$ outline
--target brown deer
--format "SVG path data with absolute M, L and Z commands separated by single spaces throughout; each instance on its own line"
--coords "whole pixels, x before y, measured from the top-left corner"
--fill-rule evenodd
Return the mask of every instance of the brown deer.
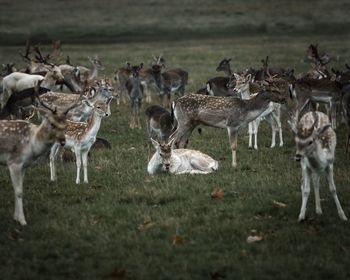
M 219 64 L 216 69 L 217 73 L 221 71 L 225 73 L 223 77 L 216 77 L 212 78 L 206 82 L 206 89 L 207 95 L 216 96 L 226 96 L 231 95 L 230 90 L 228 86 L 228 84 L 232 75 L 232 70 L 231 72 L 230 64 L 231 58 L 229 59 L 224 58 Z M 230 82 L 233 83 L 233 80 Z
M 330 190 L 336 205 L 339 217 L 345 221 L 347 220 L 338 198 L 334 182 L 333 167 L 335 157 L 336 139 L 336 135 L 330 124 L 328 116 L 321 112 L 315 111 L 317 112 L 307 112 L 298 123 L 296 118 L 289 123 L 295 136 L 295 140 L 297 149 L 295 159 L 300 162 L 302 173 L 302 182 L 301 186 L 302 198 L 302 204 L 299 216 L 299 221 L 305 220 L 306 208 L 308 199 L 310 192 L 310 180 L 312 179 L 315 194 L 316 214 L 322 214 L 319 190 L 320 173 L 326 171 L 326 176 Z
M 220 128 L 226 128 L 228 132 L 230 144 L 232 151 L 232 166 L 236 168 L 237 164 L 236 155 L 238 131 L 252 121 L 261 115 L 268 107 L 270 102 L 285 103 L 285 96 L 275 92 L 262 91 L 255 97 L 249 100 L 244 100 L 234 97 L 219 97 L 200 95 L 188 95 L 180 98 L 173 102 L 172 109 L 177 122 L 177 128 L 171 137 L 175 139 L 175 146 L 179 148 L 185 147 L 186 143 L 194 128 L 200 124 Z

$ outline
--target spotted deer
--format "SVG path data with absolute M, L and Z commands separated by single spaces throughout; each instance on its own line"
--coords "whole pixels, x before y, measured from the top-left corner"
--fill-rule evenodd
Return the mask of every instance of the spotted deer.
M 315 196 L 316 214 L 322 214 L 321 204 L 320 203 L 319 184 L 321 172 L 325 172 L 329 187 L 337 208 L 340 219 L 346 221 L 347 219 L 342 208 L 337 195 L 333 172 L 334 166 L 336 142 L 336 134 L 331 126 L 328 116 L 321 112 L 316 111 L 305 113 L 297 124 L 297 120 L 289 121 L 290 125 L 295 137 L 296 147 L 296 152 L 295 159 L 300 162 L 301 166 L 302 174 L 301 190 L 302 194 L 302 203 L 299 217 L 299 221 L 305 220 L 307 202 L 310 192 L 310 181 L 312 180 Z
M 65 145 L 66 113 L 75 106 L 75 103 L 71 107 L 67 108 L 62 112 L 48 108 L 36 108 L 40 110 L 44 118 L 39 126 L 28 121 L 20 120 L 0 120 L 0 163 L 7 166 L 9 170 L 15 196 L 15 202 L 14 219 L 22 225 L 27 224 L 24 214 L 23 207 L 23 183 L 25 170 L 34 163 L 36 159 L 49 150 L 53 143 L 57 143 L 57 145 Z
M 76 177 L 76 184 L 80 184 L 80 178 L 81 162 L 83 162 L 84 179 L 84 183 L 88 183 L 88 174 L 87 170 L 88 158 L 88 153 L 95 140 L 101 124 L 102 118 L 107 117 L 108 115 L 108 103 L 105 101 L 99 100 L 94 103 L 89 105 L 93 107 L 93 112 L 87 122 L 78 122 L 67 120 L 66 123 L 66 127 L 64 132 L 66 141 L 63 147 L 72 149 L 74 151 L 76 159 L 77 174 Z M 58 154 L 62 147 L 63 146 L 56 142 L 51 148 L 50 155 L 50 165 L 51 181 L 55 181 L 57 177 L 56 176 L 56 170 L 55 161 Z
M 161 173 L 167 173 L 176 175 L 187 174 L 207 174 L 212 173 L 218 170 L 218 162 L 209 156 L 201 152 L 196 150 L 184 149 L 173 149 L 172 146 L 174 139 L 166 144 L 161 144 L 155 140 L 151 139 L 156 151 L 150 160 L 148 164 L 147 170 L 150 175 L 155 175 Z
M 236 153 L 237 145 L 237 138 L 240 128 L 246 126 L 250 122 L 254 120 L 268 109 L 270 102 L 285 103 L 285 96 L 275 92 L 262 91 L 254 97 L 248 100 L 244 100 L 234 97 L 219 97 L 193 94 L 182 97 L 172 103 L 172 109 L 177 122 L 177 130 L 169 137 L 175 139 L 174 145 L 179 148 L 183 148 L 186 144 L 189 137 L 196 126 L 201 124 L 214 127 L 227 129 L 232 153 L 232 166 L 237 167 Z

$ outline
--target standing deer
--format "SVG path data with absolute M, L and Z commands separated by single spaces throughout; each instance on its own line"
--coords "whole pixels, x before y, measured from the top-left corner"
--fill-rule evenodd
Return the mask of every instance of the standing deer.
M 138 67 L 138 65 L 134 66 L 131 67 L 131 71 L 133 76 L 128 79 L 126 83 L 126 86 L 128 93 L 130 104 L 131 113 L 130 122 L 129 124 L 131 129 L 136 128 L 141 128 L 140 115 L 140 108 L 142 103 L 143 93 L 143 88 L 139 74 L 140 68 L 141 70 L 143 66 L 142 62 Z
M 177 122 L 177 128 L 170 138 L 175 138 L 175 146 L 181 148 L 185 146 L 188 139 L 195 127 L 200 124 L 221 128 L 226 128 L 228 132 L 230 144 L 232 151 L 232 166 L 236 168 L 237 164 L 236 155 L 238 131 L 249 123 L 258 117 L 270 106 L 270 102 L 285 103 L 285 96 L 275 92 L 262 91 L 255 97 L 249 100 L 243 100 L 233 97 L 219 97 L 200 95 L 188 95 L 180 98 L 173 102 L 172 108 Z
M 258 142 L 257 138 L 258 134 L 258 129 L 261 121 L 264 117 L 269 123 L 272 131 L 272 135 L 271 148 L 275 147 L 276 143 L 276 131 L 280 132 L 279 133 L 280 147 L 284 146 L 283 145 L 283 140 L 281 120 L 281 104 L 277 103 L 271 102 L 268 109 L 259 117 L 255 120 L 248 124 L 249 144 L 249 148 L 253 148 L 253 136 L 254 138 L 254 149 L 258 149 Z M 247 100 L 253 98 L 254 94 L 262 89 L 262 86 L 256 83 L 251 82 L 252 78 L 251 74 L 246 75 L 248 76 L 235 74 L 235 86 L 234 90 L 238 92 L 242 99 Z
M 148 164 L 147 170 L 150 175 L 154 175 L 160 173 L 167 173 L 176 175 L 185 174 L 208 174 L 214 172 L 218 170 L 218 162 L 209 156 L 199 151 L 187 149 L 173 149 L 172 146 L 173 140 L 166 144 L 161 144 L 151 138 L 151 140 L 156 150 L 155 154 L 153 156 L 150 160 Z
M 229 59 L 224 58 L 219 64 L 216 69 L 217 72 L 221 71 L 225 73 L 223 77 L 216 77 L 212 78 L 206 82 L 206 91 L 208 95 L 217 96 L 226 96 L 231 95 L 229 89 L 228 84 L 232 75 L 232 70 L 231 72 L 230 64 L 231 58 Z
M 102 118 L 108 116 L 108 102 L 99 100 L 94 103 L 89 105 L 93 107 L 93 113 L 86 123 L 84 122 L 76 122 L 67 120 L 67 124 L 65 130 L 65 137 L 66 141 L 63 148 L 69 148 L 73 150 L 75 154 L 76 160 L 77 173 L 76 178 L 76 184 L 80 184 L 80 178 L 81 162 L 83 162 L 84 178 L 84 183 L 88 183 L 88 171 L 87 173 L 88 156 L 89 150 L 96 140 L 96 136 L 99 130 L 101 124 Z M 56 142 L 51 148 L 50 155 L 50 165 L 51 181 L 56 181 L 56 170 L 55 161 L 58 154 L 62 147 L 63 146 Z
M 301 186 L 302 198 L 302 203 L 299 217 L 299 221 L 305 220 L 306 208 L 308 199 L 310 192 L 310 180 L 312 179 L 315 194 L 316 214 L 322 214 L 319 191 L 320 172 L 324 171 L 326 172 L 326 176 L 331 193 L 335 202 L 340 219 L 347 220 L 336 193 L 336 188 L 334 183 L 333 166 L 335 157 L 336 139 L 336 135 L 330 124 L 328 116 L 323 113 L 317 111 L 315 112 L 308 112 L 301 118 L 298 124 L 294 121 L 289 123 L 295 136 L 295 140 L 297 149 L 295 159 L 300 162 L 302 171 L 302 182 Z
M 14 190 L 15 198 L 15 204 L 14 219 L 22 225 L 27 225 L 23 210 L 23 182 L 25 171 L 38 158 L 48 150 L 55 141 L 59 145 L 65 145 L 66 114 L 74 105 L 63 112 L 59 112 L 51 109 L 39 109 L 44 117 L 43 121 L 40 125 L 36 125 L 27 121 L 19 120 L 0 120 L 0 163 L 7 166 L 10 172 L 11 179 Z M 40 87 L 37 84 L 36 91 Z

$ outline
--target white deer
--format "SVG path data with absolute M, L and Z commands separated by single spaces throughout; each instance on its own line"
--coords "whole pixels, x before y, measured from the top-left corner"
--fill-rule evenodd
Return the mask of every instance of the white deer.
M 320 173 L 325 170 L 326 176 L 331 193 L 335 202 L 340 219 L 347 220 L 338 198 L 334 182 L 333 169 L 333 165 L 335 157 L 336 135 L 331 126 L 328 116 L 323 113 L 317 111 L 315 112 L 308 112 L 302 117 L 297 126 L 295 121 L 289 123 L 295 136 L 295 140 L 297 149 L 295 159 L 300 162 L 302 171 L 302 182 L 301 186 L 302 198 L 302 203 L 299 217 L 299 221 L 305 220 L 306 208 L 308 199 L 310 192 L 310 179 L 312 179 L 314 188 L 316 209 L 316 214 L 322 214 L 320 199 L 319 189 Z
M 10 74 L 3 78 L 3 92 L 0 97 L 1 107 L 2 108 L 5 106 L 6 102 L 11 95 L 15 92 L 20 92 L 30 88 L 34 88 L 36 83 L 39 81 L 42 81 L 40 87 L 48 89 L 52 89 L 55 85 L 56 81 L 63 81 L 64 77 L 60 70 L 57 66 L 52 66 L 45 76 L 29 74 L 19 72 L 15 72 Z
M 66 139 L 65 148 L 69 148 L 73 150 L 75 154 L 76 160 L 77 173 L 76 180 L 76 184 L 80 184 L 80 178 L 81 162 L 83 162 L 84 178 L 84 183 L 88 183 L 88 174 L 87 170 L 88 158 L 88 153 L 91 147 L 96 140 L 96 136 L 99 130 L 101 124 L 102 118 L 109 115 L 108 110 L 109 105 L 109 101 L 97 100 L 94 104 L 90 104 L 93 108 L 93 112 L 87 123 L 83 122 L 78 122 L 67 120 L 67 125 L 65 133 Z M 56 172 L 55 160 L 61 148 L 60 143 L 56 143 L 51 147 L 50 158 L 50 165 L 51 181 L 55 181 L 57 177 Z
M 15 198 L 15 204 L 14 219 L 22 225 L 27 225 L 23 210 L 23 182 L 25 171 L 34 161 L 48 150 L 55 141 L 59 145 L 65 145 L 65 139 L 66 119 L 65 114 L 73 107 L 66 109 L 64 113 L 53 110 L 39 109 L 44 117 L 43 121 L 40 125 L 36 125 L 27 121 L 19 120 L 0 120 L 0 164 L 7 165 L 10 172 L 11 179 L 14 190 Z
M 172 139 L 169 143 L 165 144 L 161 144 L 155 140 L 151 139 L 152 143 L 156 149 L 156 152 L 150 160 L 148 164 L 147 170 L 150 175 L 154 175 L 160 173 L 168 173 L 176 175 L 185 174 L 208 174 L 214 172 L 218 170 L 218 162 L 209 156 L 201 152 L 196 150 L 184 149 L 173 149 L 172 145 L 175 139 Z

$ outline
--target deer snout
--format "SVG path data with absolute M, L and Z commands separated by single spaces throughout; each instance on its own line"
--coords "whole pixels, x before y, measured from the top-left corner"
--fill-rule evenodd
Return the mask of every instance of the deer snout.
M 302 158 L 302 155 L 298 153 L 295 155 L 295 160 L 299 162 Z
M 61 146 L 64 146 L 66 142 L 65 139 L 61 139 L 59 142 Z
M 170 169 L 170 165 L 171 164 L 167 163 L 165 165 L 166 170 L 168 171 Z

